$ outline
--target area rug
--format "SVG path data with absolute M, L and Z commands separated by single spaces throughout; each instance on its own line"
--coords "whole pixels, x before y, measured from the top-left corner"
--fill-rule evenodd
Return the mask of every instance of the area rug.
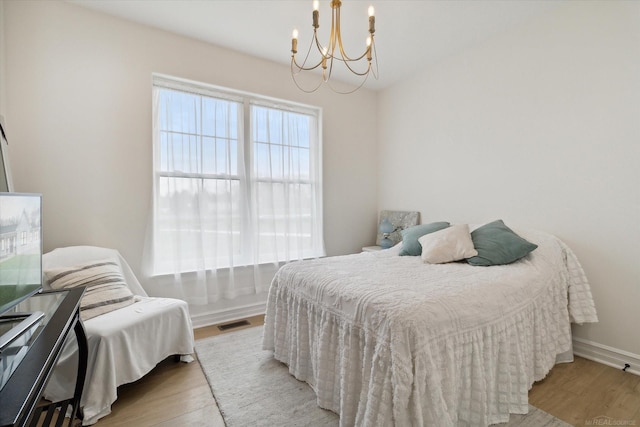
M 315 392 L 305 383 L 297 380 L 290 375 L 286 366 L 272 357 L 272 352 L 261 350 L 262 327 L 254 327 L 196 341 L 196 353 L 227 427 L 264 426 L 292 427 L 297 426 L 338 426 L 339 418 L 335 413 L 317 407 Z M 509 423 L 500 424 L 496 426 L 513 427 L 570 427 L 570 425 L 537 408 L 530 406 L 528 415 L 511 415 Z

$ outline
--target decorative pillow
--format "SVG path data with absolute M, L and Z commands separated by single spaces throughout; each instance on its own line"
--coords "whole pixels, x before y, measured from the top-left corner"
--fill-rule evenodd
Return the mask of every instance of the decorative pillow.
M 512 263 L 527 255 L 539 246 L 530 242 L 519 236 L 504 224 L 503 220 L 498 220 L 484 225 L 471 232 L 473 243 L 478 255 L 467 259 L 468 263 L 475 266 L 482 266 L 503 265 Z
M 427 224 L 423 224 L 415 226 L 402 230 L 402 249 L 398 255 L 403 256 L 409 255 L 412 256 L 417 256 L 421 255 L 422 249 L 418 239 L 424 235 L 449 227 L 449 222 L 434 222 Z
M 468 224 L 456 224 L 444 229 L 427 234 L 418 239 L 422 249 L 421 257 L 424 262 L 434 264 L 446 263 L 460 260 L 478 255 L 478 253 L 474 248 Z
M 80 316 L 83 321 L 114 310 L 130 305 L 134 303 L 134 296 L 127 285 L 117 262 L 113 260 L 101 260 L 71 267 L 57 268 L 43 271 L 49 285 L 53 289 L 66 289 L 78 287 L 86 287 L 80 306 Z

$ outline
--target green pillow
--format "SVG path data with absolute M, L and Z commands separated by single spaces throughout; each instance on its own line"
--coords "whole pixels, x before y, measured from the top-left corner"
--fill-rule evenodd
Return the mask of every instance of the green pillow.
M 423 224 L 414 226 L 401 231 L 402 237 L 402 249 L 399 255 L 404 256 L 408 255 L 413 256 L 420 256 L 422 252 L 422 247 L 418 240 L 421 236 L 446 228 L 450 225 L 448 222 L 433 222 L 435 223 Z
M 527 255 L 538 247 L 536 244 L 531 243 L 519 236 L 503 223 L 502 219 L 486 224 L 471 232 L 472 240 L 475 248 L 478 252 L 478 255 L 467 259 L 468 263 L 475 266 L 484 266 L 503 265 L 512 263 Z

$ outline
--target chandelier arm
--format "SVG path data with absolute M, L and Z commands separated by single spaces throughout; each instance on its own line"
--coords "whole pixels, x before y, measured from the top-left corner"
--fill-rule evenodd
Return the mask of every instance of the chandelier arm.
M 367 69 L 366 71 L 360 72 L 356 70 L 355 70 L 346 62 L 344 62 L 345 66 L 355 75 L 362 77 L 362 76 L 366 76 L 370 73 L 371 69 L 371 64 L 368 64 Z
M 317 47 L 319 51 L 323 57 L 328 58 L 330 55 L 327 53 L 326 57 L 323 53 L 324 48 L 325 49 L 320 42 L 316 34 L 314 34 L 314 40 Z M 312 44 L 313 46 L 313 42 L 312 40 Z M 328 49 L 327 47 L 327 51 L 328 53 Z M 311 45 L 310 48 L 311 50 Z
M 295 66 L 298 70 L 298 72 L 303 71 L 311 71 L 317 68 L 321 65 L 322 61 L 317 64 L 313 66 L 305 67 L 304 65 L 306 62 L 306 58 L 302 65 L 298 64 L 297 59 L 296 61 L 295 56 L 292 55 L 292 65 L 296 65 Z
M 346 63 L 353 62 L 357 62 L 362 60 L 367 55 L 368 51 L 367 49 L 360 57 L 355 58 L 335 57 L 334 58 L 335 60 L 340 61 Z
M 306 63 L 310 55 L 311 50 L 313 45 L 313 41 L 315 40 L 317 45 L 319 43 L 317 37 L 316 31 L 314 28 L 314 36 L 312 41 L 309 46 L 304 60 L 300 66 L 295 58 L 295 55 L 292 55 L 292 62 L 293 60 L 292 68 L 294 63 L 298 69 L 298 73 L 301 71 L 310 71 L 315 69 L 319 67 L 322 63 L 322 59 L 315 65 L 306 67 Z M 292 72 L 293 74 L 293 67 Z
M 371 63 L 369 60 L 366 71 L 360 72 L 356 70 L 351 67 L 350 62 L 354 62 L 352 61 L 346 61 L 339 58 L 336 58 L 337 60 L 342 61 L 347 68 L 348 69 L 354 74 L 358 76 L 365 76 L 369 74 L 371 70 Z
M 371 68 L 372 74 L 373 74 L 375 79 L 377 80 L 379 75 L 379 69 L 378 67 L 377 52 L 372 38 L 372 42 L 370 47 L 373 51 L 373 57 L 375 60 L 375 68 Z
M 323 82 L 322 78 L 316 87 L 315 85 L 315 88 L 311 89 L 306 89 L 301 86 L 298 82 L 296 78 L 297 73 L 294 73 L 293 68 L 293 60 L 291 65 L 292 69 L 291 70 L 292 78 L 296 86 L 302 91 L 306 93 L 312 93 L 318 90 L 323 83 Z
M 336 39 L 336 33 L 339 34 L 340 30 L 340 18 L 339 20 L 340 5 L 334 8 L 332 6 L 332 17 L 330 31 L 330 36 L 328 48 L 328 52 L 326 52 L 332 56 L 330 57 L 335 57 L 335 48 L 337 40 Z
M 314 67 L 315 70 L 319 65 L 323 65 L 322 76 L 322 80 L 326 82 L 330 78 L 332 73 L 333 61 L 334 58 L 332 53 L 330 53 L 331 45 L 332 42 L 330 38 L 328 47 L 323 47 L 318 38 L 315 29 L 314 32 L 314 40 L 317 47 L 320 53 L 321 57 L 320 63 Z M 325 61 L 329 60 L 329 68 L 328 77 L 326 72 L 327 66 Z
M 331 90 L 335 92 L 336 93 L 345 95 L 353 93 L 362 87 L 366 82 L 368 78 L 369 74 L 367 74 L 369 73 L 365 74 L 365 77 L 359 85 L 353 89 L 348 91 L 340 91 L 335 88 L 332 86 L 330 81 L 327 82 L 327 84 Z
M 340 54 L 344 58 L 341 35 L 340 16 L 340 5 L 334 11 L 336 22 L 336 28 L 335 26 L 336 31 L 331 35 L 334 39 L 334 44 L 332 53 L 335 57 L 335 48 L 337 44 Z M 332 27 L 333 30 L 333 24 Z
M 366 72 L 358 72 L 352 68 L 349 64 L 349 62 L 357 62 L 361 60 L 366 57 L 370 50 L 371 46 L 368 47 L 363 54 L 356 58 L 352 58 L 348 55 L 344 49 L 342 40 L 341 36 L 340 21 L 340 9 L 338 8 L 336 12 L 338 17 L 337 22 L 337 42 L 341 58 L 336 57 L 336 59 L 342 61 L 349 70 L 353 73 L 359 76 L 363 76 L 369 73 L 371 67 L 369 65 Z M 371 44 L 372 46 L 374 42 L 374 38 L 371 32 Z
M 325 81 L 326 82 L 328 82 L 330 80 L 332 73 L 333 69 L 334 59 L 335 59 L 333 55 L 331 55 L 331 57 L 329 59 L 328 71 L 328 75 L 324 78 L 325 76 L 323 72 L 323 77 Z
M 342 58 L 335 58 L 342 61 L 346 63 L 349 62 L 357 62 L 365 58 L 368 52 L 368 48 L 361 56 L 354 58 L 349 57 L 345 52 L 341 44 L 339 46 L 340 53 Z
M 336 33 L 337 37 L 337 42 L 339 49 L 340 54 L 342 58 L 341 60 L 345 63 L 351 61 L 358 61 L 364 57 L 367 53 L 366 49 L 363 55 L 357 58 L 350 58 L 346 53 L 344 49 L 342 40 L 341 36 L 340 21 L 340 9 L 338 8 L 336 12 L 337 16 L 337 29 Z
M 339 50 L 344 62 L 357 62 L 361 60 L 366 57 L 374 43 L 374 39 L 372 35 L 371 38 L 371 46 L 367 47 L 364 52 L 359 57 L 353 58 L 349 57 L 343 47 L 342 41 L 341 39 L 341 35 L 339 35 Z

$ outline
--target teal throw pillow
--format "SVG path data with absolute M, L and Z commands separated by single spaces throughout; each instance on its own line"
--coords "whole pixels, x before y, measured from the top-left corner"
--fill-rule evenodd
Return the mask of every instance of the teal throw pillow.
M 526 240 L 518 235 L 505 225 L 501 219 L 496 221 L 486 224 L 471 232 L 471 236 L 474 246 L 479 255 L 467 259 L 468 263 L 475 266 L 489 266 L 510 264 L 525 256 L 537 248 L 538 246 Z
M 422 247 L 418 240 L 420 237 L 433 232 L 447 228 L 450 224 L 447 222 L 433 222 L 433 223 L 417 225 L 403 230 L 401 231 L 402 237 L 402 249 L 399 255 L 402 256 L 420 256 L 422 252 Z

